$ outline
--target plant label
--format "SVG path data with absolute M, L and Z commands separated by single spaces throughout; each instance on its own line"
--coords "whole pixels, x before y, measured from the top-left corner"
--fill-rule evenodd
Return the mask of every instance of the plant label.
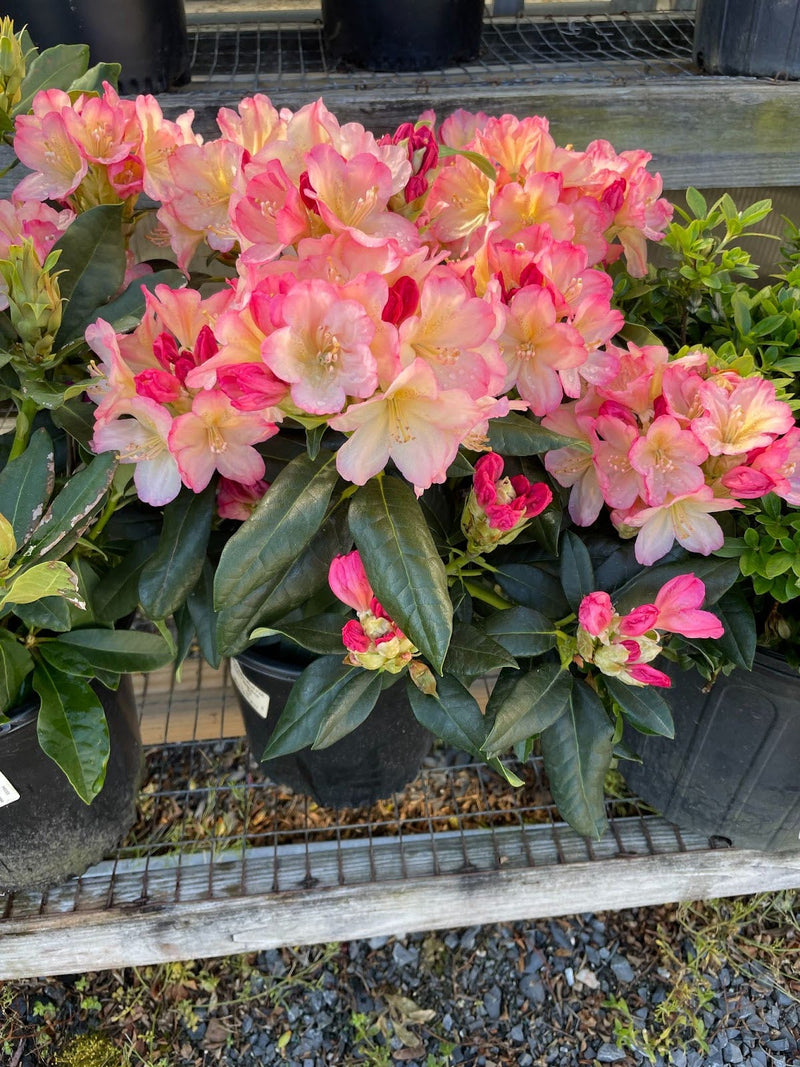
M 20 795 L 9 780 L 5 776 L 1 771 L 0 773 L 0 808 L 10 804 L 20 799 Z
M 268 715 L 270 699 L 269 694 L 262 690 L 247 678 L 239 664 L 234 658 L 230 660 L 230 670 L 231 678 L 236 688 L 241 695 L 259 716 L 266 720 Z

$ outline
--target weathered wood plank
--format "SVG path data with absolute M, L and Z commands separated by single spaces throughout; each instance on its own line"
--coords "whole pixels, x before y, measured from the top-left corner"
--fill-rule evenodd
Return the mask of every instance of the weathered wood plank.
M 154 963 L 195 957 L 200 946 L 204 957 L 268 949 L 288 944 L 308 944 L 445 928 L 462 923 L 502 922 L 631 907 L 797 887 L 800 883 L 800 853 L 766 854 L 733 850 L 626 857 L 605 864 L 579 863 L 526 869 L 479 871 L 450 876 L 295 891 L 136 908 L 122 915 L 114 910 L 13 921 L 4 924 L 0 936 L 0 978 L 14 978 Z
M 608 139 L 618 151 L 643 147 L 654 156 L 653 168 L 660 170 L 667 188 L 722 186 L 800 185 L 800 84 L 749 79 L 680 76 L 625 85 L 553 83 L 553 72 L 539 84 L 503 84 L 513 75 L 479 76 L 470 84 L 428 86 L 422 74 L 414 83 L 403 77 L 386 84 L 365 73 L 362 89 L 325 90 L 325 102 L 342 121 L 360 121 L 377 133 L 386 132 L 426 108 L 433 107 L 441 117 L 460 106 L 492 113 L 541 114 L 548 117 L 556 140 L 582 147 L 595 138 Z M 235 86 L 227 90 L 167 94 L 160 101 L 170 116 L 192 106 L 197 114 L 196 126 L 213 136 L 215 116 L 219 106 L 234 106 L 247 91 Z M 312 98 L 311 89 L 279 89 L 272 98 L 277 105 L 297 109 Z

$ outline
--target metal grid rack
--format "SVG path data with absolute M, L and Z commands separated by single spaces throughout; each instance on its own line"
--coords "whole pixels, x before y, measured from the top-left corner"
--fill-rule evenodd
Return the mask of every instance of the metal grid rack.
M 488 79 L 521 85 L 543 80 L 598 83 L 612 81 L 619 84 L 656 76 L 689 74 L 692 68 L 692 13 L 653 12 L 585 15 L 522 14 L 512 17 L 485 16 L 480 55 L 473 63 L 423 73 L 426 86 L 472 86 Z M 418 83 L 421 72 L 369 73 L 325 58 L 319 12 L 311 10 L 288 15 L 269 11 L 190 16 L 193 91 L 238 88 L 244 91 L 275 93 L 291 88 L 316 93 L 337 89 L 375 87 Z
M 800 853 L 767 854 L 710 848 L 706 838 L 673 827 L 632 798 L 608 801 L 610 830 L 598 843 L 583 839 L 562 822 L 549 797 L 538 760 L 517 768 L 527 782 L 521 791 L 493 788 L 486 768 L 433 760 L 406 792 L 366 811 L 327 811 L 270 783 L 248 758 L 234 693 L 226 669 L 214 672 L 196 661 L 187 665 L 181 683 L 164 672 L 137 681 L 149 770 L 141 792 L 138 824 L 114 853 L 84 874 L 48 892 L 0 895 L 0 978 L 139 964 L 294 944 L 653 903 L 800 885 Z

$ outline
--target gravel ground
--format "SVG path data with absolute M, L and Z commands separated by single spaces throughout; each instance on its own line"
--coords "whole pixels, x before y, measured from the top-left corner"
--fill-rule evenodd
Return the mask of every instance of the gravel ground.
M 267 951 L 247 957 L 5 984 L 0 993 L 0 1063 L 5 1067 L 142 1065 L 160 1067 L 221 1064 L 231 1067 L 354 1065 L 429 1067 L 516 1065 L 522 1067 L 652 1063 L 688 1067 L 742 1064 L 746 1067 L 789 1067 L 800 1062 L 800 942 L 795 895 L 784 894 L 685 907 L 656 908 L 382 938 L 333 945 Z M 75 1034 L 93 1033 L 95 1044 L 75 1040 Z

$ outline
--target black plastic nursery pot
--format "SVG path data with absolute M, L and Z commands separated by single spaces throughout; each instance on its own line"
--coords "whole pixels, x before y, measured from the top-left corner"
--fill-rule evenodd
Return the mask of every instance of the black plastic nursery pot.
M 697 64 L 705 73 L 787 79 L 800 79 L 800 4 L 795 0 L 697 0 L 694 42 L 694 56 Z
M 417 776 L 425 757 L 432 747 L 433 735 L 414 719 L 405 691 L 404 679 L 384 690 L 369 717 L 351 733 L 327 748 L 315 751 L 310 748 L 265 761 L 262 765 L 266 775 L 275 782 L 310 796 L 321 805 L 335 808 L 368 806 L 400 790 Z M 261 646 L 254 646 L 231 660 L 232 680 L 236 686 L 250 748 L 256 760 L 260 760 L 292 688 L 304 668 L 299 664 L 279 660 L 277 651 Z
M 157 93 L 189 83 L 190 77 L 190 54 L 183 0 L 80 0 L 6 0 L 2 11 L 14 20 L 16 29 L 26 25 L 33 41 L 40 50 L 60 44 L 89 44 L 92 63 L 117 62 L 123 65 L 119 80 L 119 91 L 124 94 Z
M 322 0 L 323 38 L 328 56 L 374 71 L 400 71 L 433 69 L 475 59 L 479 52 L 485 0 L 342 0 Z
M 672 688 L 663 692 L 671 707 L 675 722 L 675 740 L 632 733 L 625 739 L 642 758 L 642 764 L 626 763 L 620 767 L 631 790 L 680 828 L 693 830 L 739 847 L 770 851 L 800 849 L 800 676 L 779 656 L 765 651 L 758 652 L 751 672 L 737 669 L 726 677 L 720 677 L 706 693 L 703 680 L 697 672 L 667 668 L 672 678 Z
M 106 714 L 110 736 L 110 754 L 104 786 L 89 806 L 78 797 L 63 772 L 39 747 L 36 732 L 38 705 L 29 705 L 12 714 L 9 722 L 0 726 L 0 892 L 47 888 L 83 872 L 115 846 L 135 822 L 137 797 L 143 770 L 142 748 L 136 706 L 130 676 L 123 676 L 119 689 L 113 692 L 99 685 L 95 687 Z

